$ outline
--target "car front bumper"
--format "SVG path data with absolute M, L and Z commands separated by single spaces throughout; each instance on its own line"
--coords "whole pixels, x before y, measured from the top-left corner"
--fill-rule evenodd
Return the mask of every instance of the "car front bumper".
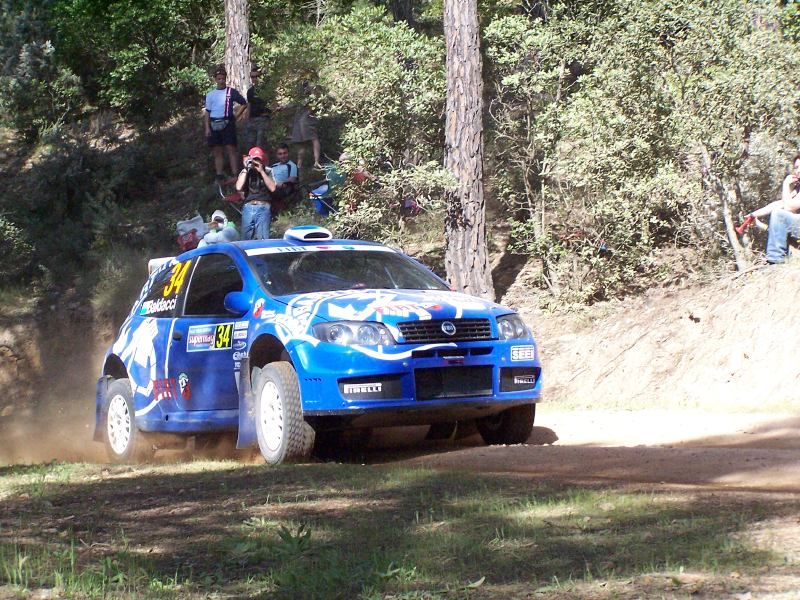
M 295 348 L 296 366 L 302 395 L 304 414 L 310 416 L 349 416 L 360 421 L 370 421 L 365 416 L 374 412 L 378 421 L 391 421 L 393 415 L 400 421 L 416 422 L 413 414 L 418 412 L 425 423 L 430 418 L 457 412 L 465 417 L 490 415 L 511 406 L 536 402 L 541 396 L 541 367 L 533 341 L 494 341 L 488 342 L 472 342 L 391 347 L 389 352 L 378 352 L 352 347 L 321 343 L 312 348 L 309 344 L 301 344 Z

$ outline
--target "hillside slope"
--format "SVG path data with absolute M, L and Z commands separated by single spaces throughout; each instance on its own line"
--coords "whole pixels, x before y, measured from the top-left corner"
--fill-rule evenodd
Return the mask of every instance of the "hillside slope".
M 747 411 L 795 410 L 800 404 L 800 316 L 793 302 L 800 286 L 800 261 L 790 261 L 787 265 L 761 268 L 739 275 L 731 275 L 710 284 L 681 289 L 654 289 L 639 298 L 591 307 L 578 316 L 548 316 L 534 309 L 519 307 L 536 332 L 544 360 L 547 399 L 571 408 L 690 408 Z

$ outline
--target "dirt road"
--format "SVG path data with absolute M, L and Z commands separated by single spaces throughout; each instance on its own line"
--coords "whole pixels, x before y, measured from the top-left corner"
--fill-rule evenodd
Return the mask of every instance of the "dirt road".
M 476 434 L 456 441 L 425 441 L 426 428 L 402 428 L 377 430 L 369 449 L 357 459 L 373 463 L 405 463 L 486 472 L 513 472 L 544 479 L 575 483 L 583 481 L 611 481 L 634 484 L 642 483 L 691 485 L 709 488 L 800 492 L 800 414 L 735 414 L 681 411 L 590 411 L 560 412 L 543 403 L 539 408 L 533 434 L 526 445 L 486 447 Z M 102 446 L 91 441 L 91 425 L 78 420 L 66 428 L 63 421 L 52 421 L 24 427 L 6 427 L 0 439 L 0 463 L 40 462 L 54 460 L 97 462 L 105 460 Z
M 618 411 L 558 412 L 541 405 L 532 437 L 527 445 L 485 447 L 475 435 L 460 441 L 434 444 L 411 457 L 401 456 L 409 463 L 435 467 L 524 474 L 542 479 L 572 482 L 605 480 L 623 483 L 659 483 L 698 486 L 708 488 L 793 492 L 800 492 L 800 414 L 718 414 L 698 412 L 656 411 Z M 398 436 L 385 430 L 373 445 L 397 446 Z M 376 450 L 367 457 L 380 462 L 382 450 Z M 388 454 L 384 458 L 388 463 L 400 458 Z M 407 442 L 411 439 L 405 433 L 401 438 Z

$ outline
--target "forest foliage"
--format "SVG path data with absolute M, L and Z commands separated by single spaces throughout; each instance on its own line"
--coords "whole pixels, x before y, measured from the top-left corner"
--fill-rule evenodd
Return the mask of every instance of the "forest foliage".
M 670 277 L 661 256 L 683 252 L 698 264 L 732 264 L 733 241 L 726 234 L 725 217 L 736 218 L 775 198 L 789 160 L 800 146 L 797 128 L 800 92 L 793 75 L 800 72 L 800 11 L 797 3 L 736 0 L 677 4 L 659 0 L 484 0 L 479 2 L 484 60 L 486 187 L 492 221 L 512 223 L 509 251 L 536 257 L 542 297 L 556 303 L 587 302 L 617 296 Z M 181 117 L 196 119 L 209 84 L 208 67 L 222 60 L 224 40 L 223 2 L 171 0 L 144 3 L 127 0 L 4 0 L 0 20 L 0 120 L 30 152 L 19 178 L 30 182 L 23 202 L 6 192 L 0 196 L 1 251 L 16 258 L 2 265 L 6 276 L 37 279 L 63 264 L 82 265 L 109 241 L 109 220 L 134 208 L 161 179 L 176 176 L 158 143 L 117 147 L 107 156 L 89 144 L 87 122 L 109 113 L 140 133 L 138 140 L 158 140 L 158 133 Z M 452 183 L 443 168 L 444 51 L 440 0 L 414 1 L 412 19 L 396 20 L 396 1 L 319 0 L 302 3 L 250 0 L 252 59 L 267 73 L 266 96 L 275 107 L 309 101 L 320 118 L 325 152 L 334 160 L 345 152 L 345 167 L 362 166 L 375 176 L 364 185 L 346 185 L 331 226 L 342 235 L 394 240 L 410 215 L 405 210 L 411 200 L 433 220 L 441 213 L 443 192 Z M 283 134 L 277 117 L 273 144 Z M 205 152 L 198 137 L 197 157 Z

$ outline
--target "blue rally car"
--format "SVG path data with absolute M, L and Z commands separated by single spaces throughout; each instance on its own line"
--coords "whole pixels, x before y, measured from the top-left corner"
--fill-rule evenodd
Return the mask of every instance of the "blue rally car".
M 516 313 L 495 303 L 451 291 L 445 282 L 419 263 L 394 249 L 375 243 L 332 239 L 329 230 L 307 225 L 290 229 L 283 238 L 211 245 L 175 257 L 150 261 L 151 274 L 106 356 L 97 386 L 95 440 L 104 442 L 112 460 L 122 462 L 146 460 L 158 449 L 236 431 L 238 449 L 257 446 L 270 465 L 309 456 L 316 436 L 330 440 L 338 433 L 383 426 L 441 424 L 473 420 L 486 444 L 523 443 L 530 435 L 541 388 L 541 366 L 532 333 Z

